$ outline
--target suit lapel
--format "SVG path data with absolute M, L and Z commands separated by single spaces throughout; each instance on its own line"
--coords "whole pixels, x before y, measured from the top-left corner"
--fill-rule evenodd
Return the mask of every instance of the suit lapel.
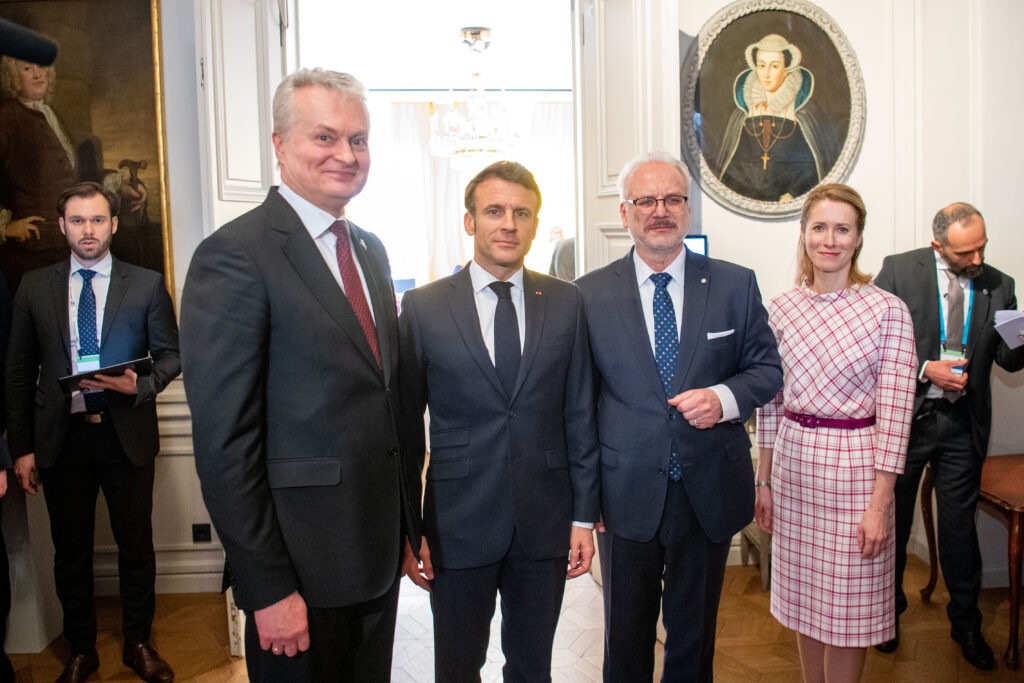
M 969 361 L 973 356 L 972 349 L 978 342 L 988 321 L 995 316 L 992 312 L 991 290 L 996 284 L 987 270 L 983 270 L 981 274 L 972 281 L 973 300 L 971 308 L 967 344 L 964 351 Z
M 290 206 L 275 190 L 267 198 L 268 209 L 272 215 L 271 229 L 285 235 L 283 252 L 297 274 L 304 282 L 316 299 L 356 346 L 369 363 L 376 368 L 377 364 L 362 328 L 351 306 L 325 262 L 312 238 Z
M 55 265 L 51 282 L 51 296 L 56 316 L 57 327 L 60 331 L 64 349 L 64 357 L 66 362 L 70 360 L 71 350 L 70 342 L 69 289 L 70 261 L 66 258 L 62 263 Z
M 385 384 L 389 385 L 395 359 L 394 350 L 397 346 L 397 340 L 392 338 L 392 332 L 397 330 L 395 299 L 392 286 L 372 261 L 361 229 L 349 222 L 350 232 L 353 248 L 367 283 L 375 322 L 375 328 Z
M 635 249 L 631 249 L 629 253 L 618 262 L 615 271 L 616 280 L 614 284 L 615 300 L 623 325 L 627 346 L 631 348 L 646 383 L 655 390 L 659 401 L 664 399 L 664 390 L 653 353 L 641 302 L 634 263 Z
M 505 391 L 493 363 L 490 358 L 481 333 L 479 316 L 477 312 L 472 282 L 468 265 L 452 276 L 449 282 L 451 288 L 448 294 L 450 309 L 458 331 L 470 355 L 482 373 L 503 396 Z
M 923 300 L 920 310 L 931 312 L 924 322 L 923 328 L 916 333 L 924 336 L 921 346 L 927 351 L 926 358 L 939 358 L 941 334 L 940 330 L 941 304 L 939 299 L 936 262 L 933 250 L 929 248 L 921 251 L 921 256 L 916 263 L 917 273 L 915 279 L 923 284 L 924 289 L 921 293 Z
M 530 271 L 524 268 L 524 304 L 526 320 L 525 325 L 525 337 L 523 353 L 515 388 L 512 399 L 517 395 L 527 375 L 538 350 L 544 327 L 547 300 L 540 286 L 539 279 Z
M 701 337 L 710 288 L 707 259 L 693 254 L 687 250 L 685 258 L 684 295 L 677 361 L 674 379 L 675 393 L 679 393 L 685 379 L 688 375 L 696 350 L 702 343 Z
M 106 346 L 109 333 L 128 288 L 129 284 L 128 272 L 117 259 L 113 259 L 110 280 L 104 310 L 104 316 L 100 339 L 100 346 L 101 352 Z

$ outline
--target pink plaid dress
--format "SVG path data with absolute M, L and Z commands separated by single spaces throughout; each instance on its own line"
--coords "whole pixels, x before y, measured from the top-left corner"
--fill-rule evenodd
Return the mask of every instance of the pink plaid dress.
M 773 401 L 758 411 L 758 447 L 774 448 L 772 473 L 773 523 L 771 612 L 782 625 L 826 644 L 843 647 L 867 647 L 895 637 L 893 516 L 887 545 L 875 560 L 862 560 L 857 541 L 858 525 L 872 495 L 876 470 L 903 472 L 916 384 L 917 363 L 911 316 L 902 301 L 871 283 L 824 295 L 801 286 L 776 297 L 771 303 L 770 323 L 776 335 L 784 372 L 784 388 Z M 819 417 L 844 419 L 876 417 L 876 425 L 862 429 L 806 428 L 783 416 L 783 409 Z

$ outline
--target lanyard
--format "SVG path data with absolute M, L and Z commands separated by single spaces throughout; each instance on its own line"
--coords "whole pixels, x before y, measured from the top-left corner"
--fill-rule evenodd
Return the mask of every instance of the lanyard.
M 968 295 L 968 299 L 965 319 L 963 329 L 961 347 L 966 349 L 966 345 L 973 306 L 973 281 L 969 280 L 967 285 Z M 941 304 L 943 293 L 940 286 L 939 290 L 940 302 L 939 312 L 940 316 L 940 343 L 942 348 L 945 349 L 946 339 L 946 326 L 943 313 L 943 307 Z

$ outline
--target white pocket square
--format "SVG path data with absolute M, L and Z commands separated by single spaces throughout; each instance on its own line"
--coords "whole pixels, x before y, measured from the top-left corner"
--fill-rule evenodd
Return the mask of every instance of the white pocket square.
M 723 331 L 715 332 L 707 332 L 707 340 L 713 340 L 719 338 L 725 337 L 733 334 L 735 330 L 733 329 Z

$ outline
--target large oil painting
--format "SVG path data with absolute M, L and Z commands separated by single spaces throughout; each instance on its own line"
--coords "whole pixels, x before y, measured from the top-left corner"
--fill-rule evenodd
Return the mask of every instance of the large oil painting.
M 0 266 L 13 289 L 27 271 L 64 259 L 68 252 L 57 221 L 56 198 L 65 187 L 80 180 L 98 181 L 120 195 L 121 205 L 111 251 L 117 258 L 164 273 L 173 292 L 162 118 L 158 0 L 37 0 L 33 2 L 0 2 L 0 16 L 51 37 L 59 45 L 55 64 L 45 67 L 3 56 L 0 65 Z
M 837 24 L 819 8 L 801 0 L 744 0 L 724 7 L 701 29 L 681 67 L 681 98 L 683 155 L 704 191 L 717 201 L 738 213 L 760 217 L 787 217 L 798 213 L 804 196 L 818 183 L 840 181 L 848 175 L 859 149 L 864 123 L 864 87 L 855 54 Z

